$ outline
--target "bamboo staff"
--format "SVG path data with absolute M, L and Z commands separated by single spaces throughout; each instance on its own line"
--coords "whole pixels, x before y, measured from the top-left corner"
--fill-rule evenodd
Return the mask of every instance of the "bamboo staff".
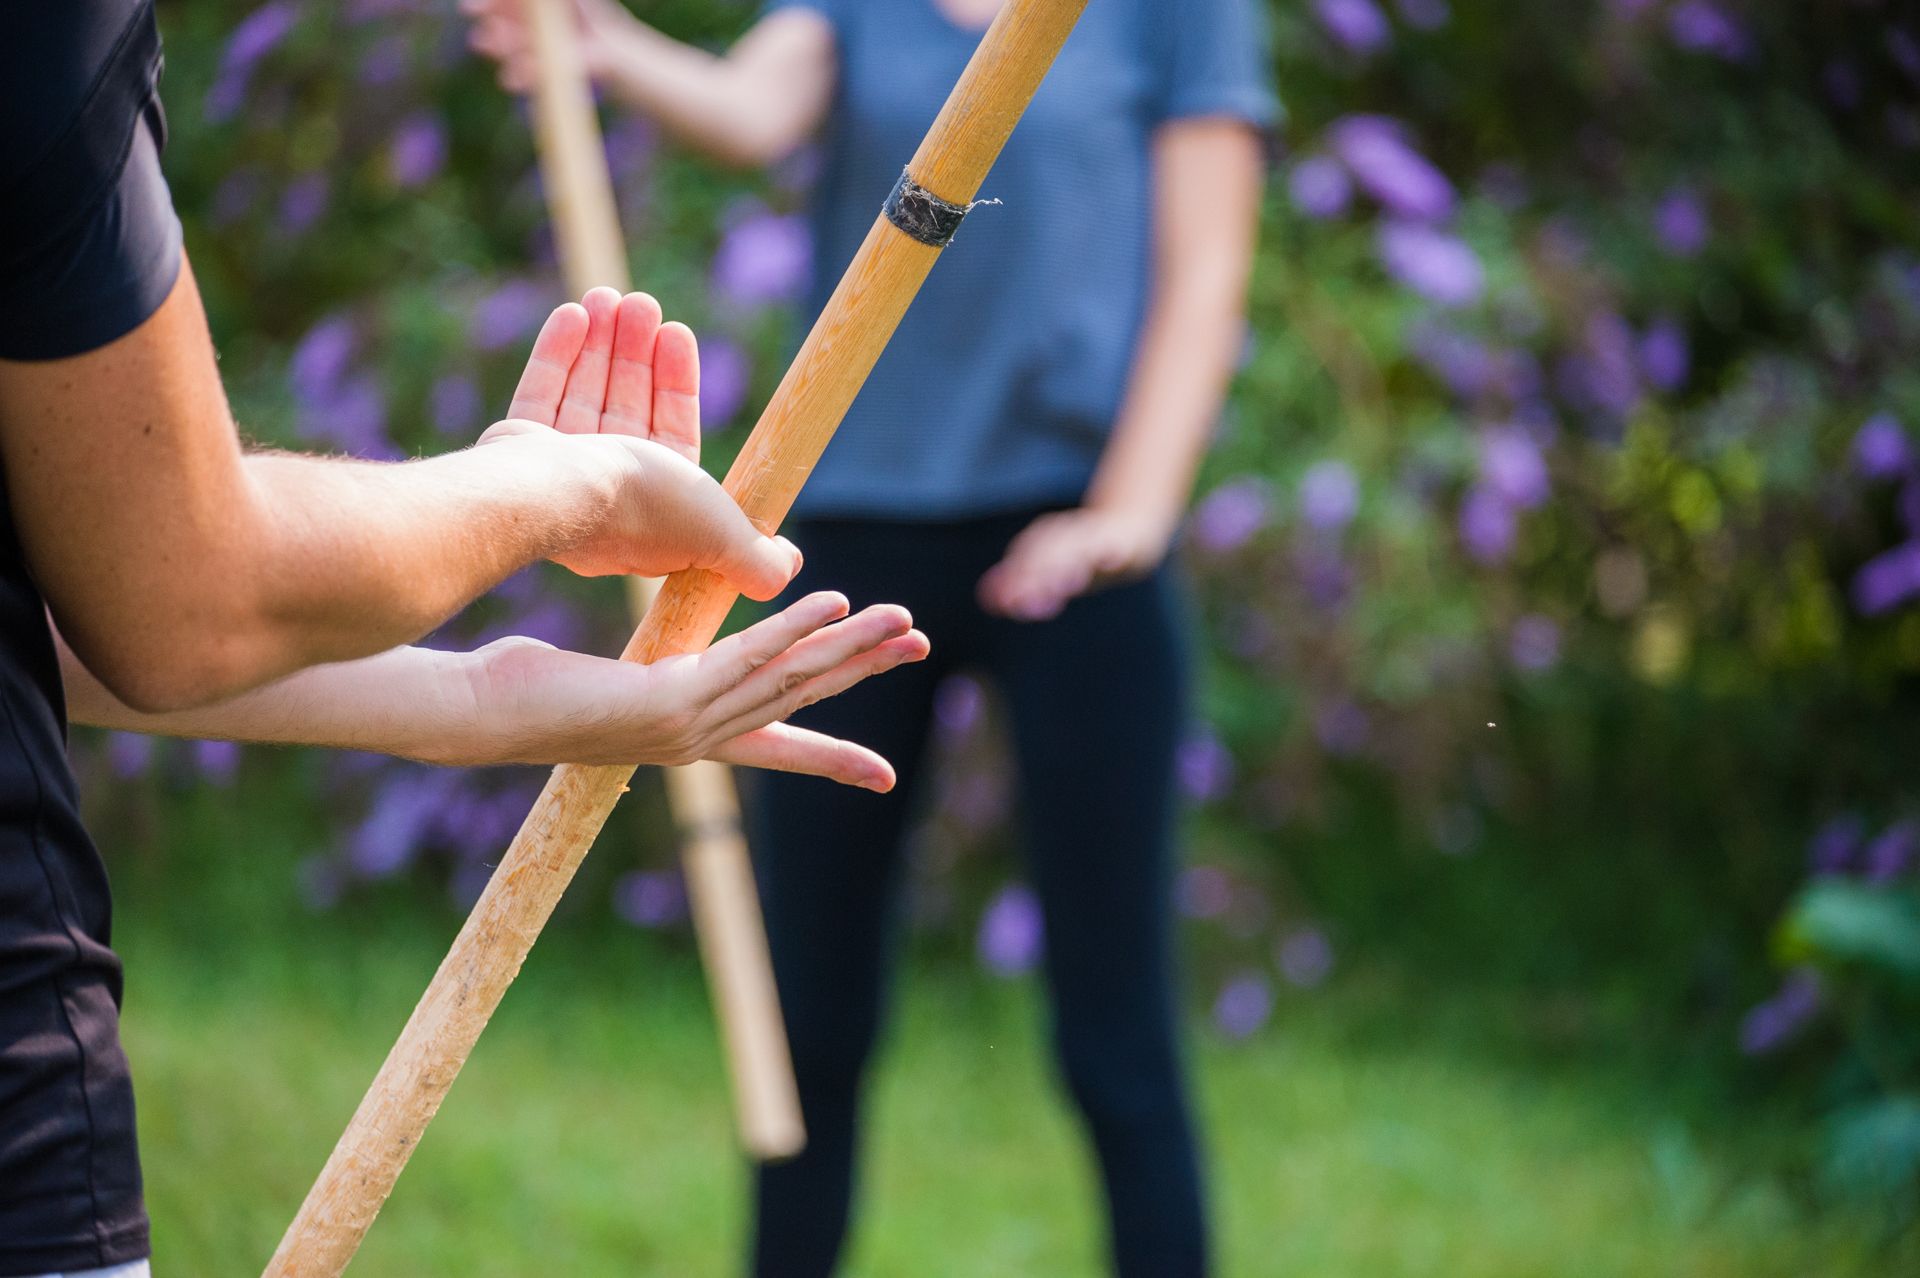
M 668 803 L 681 838 L 682 862 L 709 985 L 729 1063 L 738 1133 L 748 1154 L 763 1161 L 793 1157 L 805 1143 L 805 1130 L 736 793 L 726 766 L 702 761 L 665 772 Z M 537 147 L 560 259 L 575 297 L 600 284 L 625 292 L 632 286 L 602 143 L 569 0 L 534 0 L 528 6 L 536 70 L 534 101 Z M 636 623 L 643 618 L 658 588 L 657 580 L 628 578 L 629 596 Z
M 941 245 L 981 182 L 1081 12 L 1087 0 L 1007 0 L 812 329 L 726 478 L 726 488 L 763 532 L 776 529 L 938 255 Z M 627 766 L 556 767 L 265 1270 L 271 1278 L 336 1278 L 345 1268 L 502 995 L 634 772 Z M 735 599 L 735 593 L 710 572 L 691 570 L 671 575 L 622 656 L 644 662 L 698 650 L 711 641 Z

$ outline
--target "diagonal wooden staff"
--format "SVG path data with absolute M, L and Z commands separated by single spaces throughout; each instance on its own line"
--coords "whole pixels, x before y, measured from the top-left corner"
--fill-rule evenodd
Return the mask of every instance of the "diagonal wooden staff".
M 760 1160 L 788 1159 L 804 1146 L 805 1130 L 752 870 L 731 775 L 722 763 L 702 761 L 664 772 L 668 803 L 680 836 L 682 860 L 696 930 L 730 1068 L 738 1134 L 747 1153 Z M 582 60 L 570 0 L 534 0 L 528 6 L 536 68 L 534 104 L 537 143 L 548 205 L 568 286 L 575 298 L 602 284 L 626 293 L 631 282 L 602 141 Z M 628 578 L 629 596 L 636 622 L 642 620 L 659 587 L 656 579 Z
M 727 475 L 726 488 L 758 526 L 771 533 L 778 526 L 1085 6 L 1087 0 L 1006 0 Z M 479 1035 L 635 770 L 620 766 L 561 766 L 554 772 L 387 1058 L 264 1272 L 283 1278 L 335 1278 L 345 1269 Z M 701 570 L 671 575 L 622 656 L 642 662 L 698 650 L 711 641 L 737 596 L 722 580 Z

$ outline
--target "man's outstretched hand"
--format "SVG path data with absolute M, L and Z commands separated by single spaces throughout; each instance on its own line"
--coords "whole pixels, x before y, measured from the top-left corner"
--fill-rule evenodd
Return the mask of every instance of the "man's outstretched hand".
M 762 601 L 778 593 L 799 569 L 800 555 L 790 542 L 758 532 L 728 495 L 699 468 L 699 356 L 693 332 L 681 323 L 662 323 L 660 306 L 650 295 L 599 288 L 551 313 L 536 340 L 506 419 L 487 430 L 480 444 L 560 449 L 597 468 L 608 484 L 607 518 L 554 558 L 581 575 L 635 574 L 654 577 L 689 567 L 710 569 L 742 593 Z

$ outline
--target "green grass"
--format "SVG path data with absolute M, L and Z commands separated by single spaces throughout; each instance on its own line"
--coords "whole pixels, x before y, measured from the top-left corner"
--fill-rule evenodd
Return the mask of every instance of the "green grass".
M 1461 995 L 1438 999 L 1383 976 L 1360 974 L 1284 1003 L 1271 1029 L 1243 1045 L 1196 1035 L 1226 1275 L 1783 1276 L 1900 1273 L 1914 1255 L 1870 1251 L 1860 1222 L 1812 1215 L 1753 1168 L 1778 1124 L 1763 1113 L 1700 1119 L 1686 1069 L 1642 1044 L 1610 1055 L 1568 1045 L 1559 1011 Z M 584 925 L 536 951 L 376 1225 L 354 1271 L 366 1275 L 717 1275 L 735 1272 L 742 1227 L 743 1169 L 731 1150 L 725 1091 L 698 973 L 684 952 Z M 272 919 L 232 928 L 149 916 L 136 897 L 121 907 L 130 978 L 125 1034 L 137 1074 L 157 1254 L 163 1274 L 221 1275 L 257 1272 L 428 976 L 452 923 L 418 910 L 338 926 L 288 919 L 279 945 Z M 1080 1275 L 1100 1272 L 1094 1189 L 1077 1135 L 1048 1078 L 1035 989 L 939 969 L 912 974 L 881 1077 L 867 1202 L 851 1272 L 861 1275 Z
M 1355 954 L 1327 989 L 1285 997 L 1260 1036 L 1231 1045 L 1197 1024 L 1193 1035 L 1225 1278 L 1823 1278 L 1920 1273 L 1920 1237 L 1884 1243 L 1869 1220 L 1819 1210 L 1772 1170 L 1801 1129 L 1773 1102 L 1729 1088 L 1726 1061 L 1647 1021 L 1644 998 L 1515 992 L 1380 952 Z M 162 820 L 136 804 L 93 814 L 116 850 L 117 942 L 128 962 L 125 1037 L 135 1070 L 159 1273 L 205 1278 L 258 1273 L 450 940 L 458 919 L 404 885 L 317 918 L 295 902 L 289 865 L 326 836 L 327 811 L 252 777 L 237 793 L 175 795 Z M 632 857 L 619 830 L 605 839 L 489 1028 L 374 1229 L 352 1273 L 369 1278 L 569 1278 L 731 1275 L 742 1250 L 745 1169 L 734 1151 L 718 1048 L 691 950 L 610 923 L 605 880 Z M 850 1272 L 857 1278 L 1072 1278 L 1101 1272 L 1097 1191 L 1077 1132 L 1050 1078 L 1037 987 L 991 980 L 950 963 L 921 963 L 908 973 L 877 1088 L 865 1201 Z

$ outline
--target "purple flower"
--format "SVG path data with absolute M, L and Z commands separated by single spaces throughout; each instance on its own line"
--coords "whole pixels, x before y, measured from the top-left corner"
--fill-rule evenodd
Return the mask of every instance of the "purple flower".
M 1912 450 L 1905 432 L 1897 419 L 1891 413 L 1881 412 L 1873 415 L 1862 426 L 1853 440 L 1852 450 L 1855 467 L 1861 474 L 1871 479 L 1889 479 L 1899 477 L 1912 469 L 1914 460 Z
M 1175 762 L 1177 778 L 1184 794 L 1196 802 L 1209 802 L 1222 797 L 1232 784 L 1236 767 L 1233 756 L 1221 742 L 1210 733 L 1202 731 L 1188 737 L 1177 749 Z
M 213 785 L 223 787 L 230 785 L 236 775 L 240 759 L 240 747 L 232 741 L 207 739 L 193 742 L 192 756 L 194 765 L 201 778 Z
M 396 772 L 376 797 L 368 813 L 349 838 L 346 856 L 348 865 L 362 878 L 374 880 L 390 877 L 400 872 L 412 861 L 439 808 L 449 793 L 456 774 L 407 769 Z
M 242 220 L 251 213 L 260 196 L 262 184 L 257 170 L 243 167 L 234 170 L 225 176 L 216 188 L 211 201 L 210 220 L 215 227 L 224 229 Z
M 1213 1019 L 1220 1032 L 1232 1039 L 1245 1039 L 1260 1029 L 1270 1017 L 1273 1003 L 1272 990 L 1266 978 L 1256 971 L 1247 970 L 1239 973 L 1224 985 L 1214 1003 Z
M 1324 533 L 1335 533 L 1344 529 L 1358 512 L 1360 492 L 1357 477 L 1347 464 L 1339 460 L 1327 459 L 1312 464 L 1302 476 L 1299 494 L 1301 516 L 1308 526 Z
M 1859 72 L 1851 63 L 1841 60 L 1834 60 L 1826 65 L 1821 74 L 1822 85 L 1830 101 L 1843 110 L 1851 111 L 1859 108 L 1863 95 L 1863 88 Z
M 1779 1049 L 1797 1035 L 1823 1006 L 1823 993 L 1818 976 L 1812 969 L 1802 967 L 1788 974 L 1775 996 L 1753 1007 L 1742 1021 L 1739 1033 L 1739 1048 L 1748 1055 L 1764 1055 Z
M 1913 861 L 1916 850 L 1920 850 L 1920 824 L 1912 820 L 1903 820 L 1889 827 L 1866 847 L 1863 859 L 1862 873 L 1867 882 L 1885 884 L 1897 878 L 1907 870 Z
M 1821 826 L 1809 842 L 1808 855 L 1810 872 L 1817 877 L 1828 877 L 1845 873 L 1851 868 L 1862 845 L 1865 825 L 1857 815 L 1849 814 L 1831 819 Z
M 289 362 L 289 378 L 294 396 L 303 405 L 320 404 L 332 396 L 349 366 L 358 345 L 358 335 L 351 320 L 343 315 L 335 314 L 325 318 L 308 330 L 295 347 Z
M 395 128 L 388 152 L 389 173 L 396 185 L 404 189 L 416 188 L 432 180 L 445 165 L 448 153 L 448 139 L 445 126 L 435 114 L 421 112 L 408 117 Z
M 640 175 L 647 169 L 657 149 L 659 136 L 657 126 L 640 114 L 630 113 L 622 116 L 605 134 L 605 147 L 610 170 L 616 179 L 623 181 Z
M 793 300 L 806 289 L 811 269 L 811 239 L 805 219 L 799 215 L 778 215 L 759 210 L 738 219 L 724 235 L 712 262 L 711 283 L 714 295 L 731 304 L 746 307 Z
M 1044 942 L 1044 924 L 1039 902 L 1031 890 L 1022 885 L 1013 884 L 1005 887 L 993 898 L 981 918 L 976 939 L 976 950 L 982 964 L 990 971 L 1002 977 L 1012 977 L 1030 970 L 1039 959 Z
M 1211 864 L 1189 867 L 1180 876 L 1178 893 L 1181 913 L 1186 917 L 1196 919 L 1216 919 L 1226 914 L 1233 904 L 1232 880 L 1225 870 Z
M 1447 0 L 1397 0 L 1397 8 L 1403 20 L 1410 26 L 1418 30 L 1427 31 L 1438 30 L 1450 20 L 1451 13 Z
M 1272 501 L 1267 484 L 1259 478 L 1249 476 L 1232 480 L 1212 490 L 1196 507 L 1191 523 L 1191 533 L 1196 544 L 1210 554 L 1228 554 L 1243 547 L 1266 525 L 1271 515 Z
M 1008 778 L 1002 769 L 990 767 L 963 772 L 951 779 L 942 791 L 942 809 L 964 830 L 978 832 L 992 829 L 1006 817 L 1010 802 Z
M 1641 400 L 1636 339 L 1629 325 L 1617 314 L 1603 309 L 1588 318 L 1581 352 L 1563 358 L 1557 370 L 1561 393 L 1575 406 L 1614 422 L 1626 417 Z
M 1653 227 L 1656 238 L 1666 252 L 1676 257 L 1689 258 L 1698 254 L 1707 242 L 1710 226 L 1706 209 L 1696 194 L 1685 187 L 1670 189 L 1654 210 Z
M 1481 484 L 1499 495 L 1504 502 L 1518 509 L 1533 509 L 1544 503 L 1548 496 L 1550 488 L 1546 465 L 1538 447 L 1526 432 L 1516 427 L 1509 426 L 1487 429 L 1481 433 L 1479 451 L 1479 474 Z
M 1458 520 L 1459 533 L 1469 556 L 1478 562 L 1490 565 L 1502 562 L 1511 554 L 1517 539 L 1517 521 L 1515 512 L 1496 492 L 1482 485 L 1476 485 L 1468 493 L 1460 509 Z
M 377 88 L 392 85 L 401 79 L 406 73 L 410 59 L 410 45 L 405 36 L 396 33 L 383 38 L 372 46 L 361 60 L 358 70 L 358 78 L 361 84 Z
M 298 21 L 297 5 L 290 0 L 274 0 L 254 11 L 235 28 L 224 50 L 217 76 L 202 105 L 209 122 L 220 123 L 232 118 L 244 102 L 248 86 L 257 63 L 282 43 Z
M 1455 396 L 1471 399 L 1489 388 L 1495 374 L 1495 360 L 1485 343 L 1424 316 L 1409 335 L 1408 348 L 1412 356 L 1449 387 Z
M 283 193 L 279 207 L 279 217 L 282 231 L 290 235 L 300 235 L 310 229 L 324 213 L 329 201 L 328 181 L 323 173 L 304 174 L 291 182 Z
M 1336 218 L 1346 211 L 1352 200 L 1352 183 L 1346 171 L 1337 161 L 1323 155 L 1312 155 L 1303 158 L 1293 165 L 1288 178 L 1289 195 L 1295 208 L 1305 216 L 1318 219 Z
M 471 434 L 478 425 L 484 407 L 480 389 L 472 377 L 464 374 L 450 373 L 438 378 L 431 389 L 429 397 L 429 417 L 435 429 L 444 436 L 463 438 Z
M 323 443 L 355 456 L 370 459 L 393 459 L 400 455 L 386 437 L 387 403 L 377 378 L 370 374 L 360 374 L 302 404 L 297 423 L 298 432 L 305 438 Z
M 1395 217 L 1415 221 L 1439 221 L 1451 215 L 1455 200 L 1454 190 L 1447 178 L 1409 143 L 1404 125 L 1386 116 L 1360 114 L 1343 117 L 1330 127 L 1328 137 L 1333 150 L 1365 190 Z
M 703 430 L 719 430 L 729 425 L 745 405 L 750 386 L 751 367 L 747 351 L 737 343 L 723 336 L 713 336 L 702 341 L 699 398 Z
M 1920 83 L 1920 43 L 1910 31 L 1900 27 L 1893 27 L 1888 30 L 1885 42 L 1889 55 L 1894 62 L 1910 79 Z
M 983 719 L 986 692 L 979 680 L 967 674 L 957 674 L 945 679 L 936 690 L 934 702 L 935 722 L 942 737 L 949 741 L 957 741 L 970 736 Z
M 1875 616 L 1889 611 L 1920 593 L 1920 539 L 1894 547 L 1869 561 L 1856 573 L 1852 588 L 1853 600 L 1858 611 L 1864 615 Z
M 1744 60 L 1750 51 L 1751 42 L 1745 27 L 1708 0 L 1682 0 L 1668 14 L 1669 32 L 1675 44 L 1684 50 L 1709 54 L 1730 61 Z
M 1276 948 L 1275 959 L 1282 976 L 1291 984 L 1302 989 L 1316 988 L 1325 982 L 1334 965 L 1334 953 L 1329 939 L 1321 929 L 1309 927 L 1298 930 L 1285 937 Z
M 616 882 L 613 894 L 613 908 L 618 918 L 635 927 L 655 929 L 672 925 L 687 917 L 688 904 L 684 883 L 676 871 L 633 871 L 624 875 Z
M 1319 609 L 1333 611 L 1343 607 L 1351 595 L 1354 576 L 1336 548 L 1322 544 L 1298 547 L 1294 556 L 1294 565 L 1300 579 L 1302 589 L 1309 602 Z
M 509 621 L 509 633 L 534 639 L 560 649 L 577 649 L 583 638 L 584 626 L 579 614 L 566 602 L 557 598 L 548 598 Z
M 1351 701 L 1340 699 L 1321 706 L 1315 713 L 1313 727 L 1315 738 L 1324 750 L 1337 757 L 1356 758 L 1365 748 L 1371 733 L 1371 723 L 1365 711 Z
M 508 280 L 477 302 L 469 327 L 470 341 L 481 351 L 496 351 L 532 336 L 551 309 L 547 291 L 528 279 Z
M 1640 369 L 1647 382 L 1659 391 L 1668 392 L 1676 391 L 1687 380 L 1690 364 L 1690 351 L 1687 336 L 1683 328 L 1671 317 L 1663 316 L 1654 320 L 1640 337 L 1638 347 Z
M 220 67 L 227 72 L 249 70 L 261 59 L 282 43 L 297 22 L 298 6 L 290 0 L 272 0 L 251 13 L 236 26 L 223 52 Z
M 1314 11 L 1323 28 L 1345 50 L 1359 56 L 1368 56 L 1384 48 L 1391 41 L 1391 29 L 1384 15 L 1371 0 L 1314 0 Z
M 1897 504 L 1898 513 L 1910 537 L 1920 538 L 1920 474 L 1916 474 L 1908 479 L 1902 487 Z
M 531 788 L 518 786 L 489 795 L 475 795 L 466 789 L 457 790 L 441 810 L 435 823 L 437 836 L 467 857 L 483 857 L 505 847 L 520 827 L 533 804 L 535 795 Z
M 123 780 L 131 780 L 145 774 L 150 769 L 153 753 L 153 739 L 146 735 L 116 731 L 108 735 L 106 756 L 112 774 Z
M 1462 307 L 1478 299 L 1484 287 L 1484 272 L 1476 253 L 1463 241 L 1449 233 L 1416 223 L 1395 221 L 1384 224 L 1378 231 L 1376 246 L 1383 265 L 1391 276 L 1418 294 L 1443 307 Z
M 1516 668 L 1529 672 L 1540 672 L 1552 668 L 1559 659 L 1561 643 L 1561 629 L 1551 618 L 1538 614 L 1528 614 L 1517 619 L 1510 630 L 1508 647 L 1510 659 Z

